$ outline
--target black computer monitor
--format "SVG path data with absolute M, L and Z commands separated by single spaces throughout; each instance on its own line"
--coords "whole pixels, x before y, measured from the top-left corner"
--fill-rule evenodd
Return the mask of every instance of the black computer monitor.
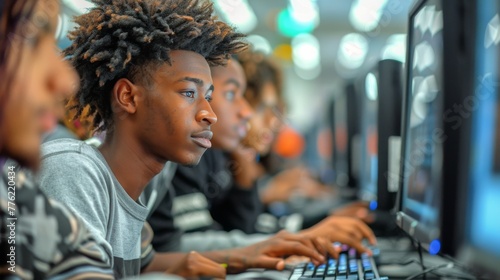
M 360 184 L 359 195 L 362 200 L 370 201 L 370 209 L 386 211 L 391 210 L 394 206 L 397 189 L 389 189 L 388 179 L 389 167 L 389 141 L 390 137 L 400 136 L 401 122 L 402 92 L 403 88 L 402 83 L 402 63 L 395 60 L 382 60 L 367 74 L 363 76 L 359 83 L 361 105 L 361 139 Z
M 445 253 L 453 254 L 457 247 L 456 223 L 457 207 L 458 163 L 460 159 L 460 131 L 457 127 L 457 118 L 461 117 L 460 110 L 455 108 L 464 101 L 460 93 L 468 87 L 471 65 L 469 42 L 472 38 L 466 6 L 471 1 L 463 0 L 452 1 L 422 0 L 416 3 L 411 12 L 409 18 L 407 65 L 405 73 L 406 79 L 404 98 L 401 159 L 402 163 L 400 183 L 401 191 L 400 211 L 395 222 L 407 233 L 432 254 Z
M 359 82 L 359 95 L 361 111 L 361 139 L 360 150 L 361 148 L 360 173 L 360 181 L 359 196 L 362 200 L 371 201 L 370 209 L 376 210 L 377 198 L 378 192 L 377 187 L 378 165 L 379 154 L 378 151 L 378 107 L 379 103 L 378 96 L 379 92 L 378 87 L 379 83 L 378 66 L 362 77 Z
M 355 135 L 359 134 L 359 119 L 358 114 L 355 88 L 354 83 L 350 82 L 346 84 L 345 91 L 337 95 L 334 100 L 334 106 L 333 110 L 334 116 L 334 125 L 333 136 L 335 180 L 337 185 L 345 190 L 347 190 L 341 194 L 348 197 L 355 195 L 354 191 L 351 195 L 351 191 L 357 187 L 357 180 L 353 173 L 352 165 L 353 157 L 353 139 Z
M 462 217 L 461 231 L 463 235 L 463 241 L 459 255 L 461 260 L 477 269 L 493 274 L 492 279 L 500 279 L 500 91 L 500 39 L 498 31 L 500 27 L 500 1 L 483 1 L 477 1 L 476 13 L 475 60 L 474 66 L 475 72 L 471 77 L 474 81 L 474 88 L 464 100 L 471 117 L 463 120 L 468 121 L 464 125 L 464 147 L 461 149 L 465 155 L 461 165 L 460 189 L 462 194 L 460 213 Z

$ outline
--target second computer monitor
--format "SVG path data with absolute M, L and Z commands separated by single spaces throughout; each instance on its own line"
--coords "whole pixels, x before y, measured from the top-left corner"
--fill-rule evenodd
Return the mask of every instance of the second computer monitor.
M 354 83 L 350 82 L 345 85 L 345 90 L 337 95 L 334 100 L 334 106 L 333 110 L 334 116 L 333 148 L 334 156 L 334 166 L 335 170 L 336 184 L 343 189 L 342 195 L 349 198 L 354 198 L 356 189 L 358 185 L 358 179 L 353 168 L 353 162 L 357 160 L 355 151 L 356 149 L 353 145 L 356 135 L 359 135 L 359 115 L 357 98 Z
M 389 138 L 400 136 L 401 120 L 402 94 L 402 63 L 394 60 L 382 60 L 358 83 L 360 91 L 359 97 L 361 109 L 361 150 L 360 173 L 360 199 L 370 201 L 370 209 L 389 210 L 394 207 L 396 189 L 390 189 L 389 182 L 390 177 L 389 170 Z
M 457 246 L 456 224 L 457 208 L 458 163 L 460 159 L 460 148 L 461 130 L 456 127 L 454 108 L 463 102 L 462 89 L 469 87 L 471 63 L 469 43 L 472 39 L 469 27 L 469 10 L 465 7 L 471 1 L 463 0 L 451 1 L 421 0 L 414 6 L 409 19 L 408 48 L 404 102 L 401 163 L 401 204 L 397 219 L 398 225 L 432 254 L 442 253 L 453 254 Z

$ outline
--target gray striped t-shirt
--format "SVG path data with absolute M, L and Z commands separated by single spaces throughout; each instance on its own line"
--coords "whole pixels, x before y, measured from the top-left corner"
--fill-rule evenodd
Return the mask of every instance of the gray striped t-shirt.
M 141 249 L 141 231 L 149 211 L 141 201 L 135 201 L 127 194 L 114 175 L 101 153 L 95 148 L 79 140 L 67 139 L 61 139 L 42 144 L 42 165 L 40 175 L 41 188 L 48 196 L 65 204 L 79 215 L 97 239 L 103 243 L 111 262 L 116 277 L 121 278 L 139 275 L 141 268 L 146 266 L 151 260 L 153 255 L 150 244 L 144 244 Z

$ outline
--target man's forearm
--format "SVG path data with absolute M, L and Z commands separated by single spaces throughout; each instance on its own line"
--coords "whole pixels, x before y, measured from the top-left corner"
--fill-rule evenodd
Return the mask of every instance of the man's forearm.
M 142 270 L 142 273 L 157 272 L 163 272 L 167 271 L 168 268 L 170 268 L 174 266 L 181 260 L 185 257 L 187 253 L 155 253 L 155 254 L 149 265 Z
M 241 271 L 248 268 L 247 260 L 247 256 L 239 249 L 229 249 L 227 250 L 223 250 L 204 252 L 199 252 L 199 254 L 209 259 L 222 265 L 227 266 L 228 271 L 231 272 Z M 173 267 L 186 256 L 187 253 L 156 253 L 151 262 L 147 267 L 143 269 L 142 273 L 155 272 L 164 272 Z
M 234 272 L 239 272 L 249 268 L 248 262 L 249 256 L 243 252 L 241 248 L 237 248 L 235 249 L 219 250 L 215 251 L 201 252 L 200 254 L 205 257 L 211 260 L 227 267 L 227 270 L 229 273 Z

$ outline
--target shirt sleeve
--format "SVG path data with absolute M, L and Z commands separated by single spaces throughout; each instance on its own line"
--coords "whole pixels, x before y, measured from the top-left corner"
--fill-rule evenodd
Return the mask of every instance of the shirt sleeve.
M 4 167 L 0 184 L 0 237 L 0 252 L 6 252 L 0 255 L 0 278 L 4 278 L 5 274 L 14 275 L 19 279 L 72 279 L 76 278 L 85 279 L 114 279 L 113 272 L 104 249 L 79 219 L 67 208 L 59 203 L 49 200 L 29 176 L 14 163 L 8 162 Z
M 112 248 L 107 240 L 107 226 L 110 213 L 110 198 L 112 194 L 104 187 L 111 184 L 106 182 L 103 173 L 98 171 L 102 168 L 98 166 L 97 163 L 83 154 L 77 153 L 64 152 L 49 154 L 42 159 L 42 167 L 39 176 L 41 189 L 45 192 L 48 197 L 64 204 L 80 217 L 85 225 L 95 237 L 100 244 L 104 247 L 108 263 L 113 267 L 113 253 Z

